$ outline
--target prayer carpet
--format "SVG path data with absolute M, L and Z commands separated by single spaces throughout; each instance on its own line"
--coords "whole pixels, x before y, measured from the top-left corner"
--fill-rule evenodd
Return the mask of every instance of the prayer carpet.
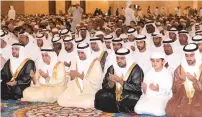
M 13 117 L 11 116 L 18 117 L 136 117 L 137 115 L 133 113 L 132 114 L 114 113 L 106 113 L 99 110 L 93 109 L 87 109 L 71 107 L 61 107 L 56 103 L 49 103 L 31 102 L 23 102 L 19 100 L 1 100 L 1 116 L 4 117 Z

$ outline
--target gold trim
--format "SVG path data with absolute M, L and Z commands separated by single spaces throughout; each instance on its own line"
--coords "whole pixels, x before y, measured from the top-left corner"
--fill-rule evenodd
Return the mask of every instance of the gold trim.
M 17 69 L 15 73 L 13 75 L 11 68 L 11 61 L 10 64 L 10 69 L 13 77 L 12 77 L 10 81 L 14 81 L 17 77 L 22 69 L 26 63 L 27 61 L 32 60 L 28 58 L 24 60 Z
M 83 77 L 85 78 L 89 76 L 90 72 L 94 65 L 96 61 L 97 60 L 99 59 L 94 59 L 91 64 L 85 76 Z M 77 86 L 80 90 L 81 93 L 82 91 L 82 90 L 78 80 L 78 77 L 76 77 L 76 82 Z M 76 62 L 76 69 L 78 72 L 77 64 Z
M 99 59 L 94 59 L 91 64 L 85 76 L 86 77 L 88 77 L 90 73 L 90 72 L 94 65 L 96 61 L 97 60 Z
M 101 63 L 101 61 L 104 55 L 105 51 L 103 51 L 100 55 L 98 59 Z
M 193 103 L 192 102 L 192 99 L 195 93 L 195 89 L 193 87 L 190 92 L 187 81 L 185 81 L 184 85 L 186 92 L 186 94 L 189 99 L 188 105 L 189 104 Z M 197 73 L 196 79 L 199 80 L 202 70 L 202 64 L 201 64 L 198 72 Z M 182 71 L 184 71 L 183 67 L 181 66 L 182 67 Z
M 61 83 L 53 85 L 49 84 L 41 84 L 39 81 L 39 80 L 41 76 L 38 71 L 37 71 L 35 75 L 35 76 L 37 79 L 41 87 L 42 86 L 57 86 L 63 83 L 65 81 L 64 79 Z M 57 79 L 57 73 L 58 69 L 57 71 L 59 65 L 63 62 L 57 62 L 54 67 L 53 70 L 52 77 L 51 78 Z
M 57 62 L 53 69 L 52 78 L 57 79 L 57 72 L 58 66 L 59 66 L 61 62 Z
M 13 73 L 11 67 L 11 60 L 9 66 L 9 67 L 11 75 L 13 76 Z
M 82 89 L 80 85 L 78 80 L 79 80 L 77 76 L 75 79 L 78 89 L 79 87 L 80 92 L 82 92 Z M 76 62 L 76 71 L 78 71 L 78 67 Z
M 116 92 L 115 91 L 116 95 L 116 100 L 119 101 L 120 101 L 123 88 L 123 86 L 119 87 L 117 87 L 119 85 L 116 81 Z M 124 78 L 128 78 L 132 71 L 132 69 L 137 65 L 133 63 L 130 67 Z

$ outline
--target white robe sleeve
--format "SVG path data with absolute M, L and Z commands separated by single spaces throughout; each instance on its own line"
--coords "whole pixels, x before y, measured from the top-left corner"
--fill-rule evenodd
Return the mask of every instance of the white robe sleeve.
M 171 95 L 172 91 L 172 87 L 173 81 L 172 75 L 169 73 L 165 74 L 165 75 L 163 78 L 162 76 L 163 80 L 160 80 L 162 81 L 158 84 L 159 86 L 159 91 L 158 95 L 162 95 L 167 96 Z
M 73 14 L 74 11 L 71 6 L 68 10 L 69 15 L 70 14 Z
M 83 9 L 80 7 L 78 8 L 81 14 L 83 13 Z

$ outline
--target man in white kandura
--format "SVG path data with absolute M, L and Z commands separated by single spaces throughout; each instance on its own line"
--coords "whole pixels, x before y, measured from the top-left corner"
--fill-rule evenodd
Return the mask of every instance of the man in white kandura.
M 99 63 L 98 59 L 94 59 L 92 56 L 89 44 L 85 43 L 81 43 L 77 45 L 77 50 L 78 54 L 76 59 L 76 63 L 73 63 L 71 66 L 69 76 L 71 77 L 72 81 L 71 80 L 69 84 L 68 82 L 68 87 L 58 99 L 58 101 L 57 101 L 60 106 L 67 107 L 76 107 L 89 108 L 93 108 L 94 106 L 95 93 L 101 88 L 101 84 L 103 79 L 102 71 L 100 61 Z

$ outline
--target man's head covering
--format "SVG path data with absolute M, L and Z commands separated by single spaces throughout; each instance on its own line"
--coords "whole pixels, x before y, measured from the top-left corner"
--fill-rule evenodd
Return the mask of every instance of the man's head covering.
M 124 33 L 120 35 L 119 38 L 126 39 L 128 38 L 128 35 Z
M 6 41 L 4 42 L 8 43 L 8 39 L 6 37 L 6 33 L 2 30 L 0 30 L 0 39 Z
M 123 39 L 121 38 L 114 38 L 113 40 L 112 38 L 112 43 L 121 43 L 123 46 Z
M 190 44 L 184 46 L 183 50 L 184 52 L 185 53 L 182 61 L 182 65 L 185 70 L 185 72 L 189 72 L 192 73 L 197 71 L 198 69 L 199 71 L 199 67 L 201 64 L 201 58 L 198 45 L 194 43 L 190 43 Z M 196 62 L 195 66 L 191 67 L 193 66 L 189 66 L 186 60 L 185 55 L 186 54 L 190 54 L 191 53 L 195 53 L 195 58 Z M 191 69 L 192 68 L 194 69 Z
M 90 39 L 90 34 L 87 28 L 83 27 L 79 29 L 79 33 L 78 37 L 81 38 L 81 31 L 86 31 L 86 38 L 84 39 Z
M 171 46 L 174 53 L 177 53 L 178 49 L 177 51 L 178 48 L 174 45 L 174 41 L 168 37 L 164 39 L 163 38 L 163 43 L 162 41 L 163 45 L 169 44 Z
M 71 32 L 67 29 L 63 29 L 61 30 L 59 35 L 62 36 L 67 35 L 71 36 Z
M 66 37 L 63 39 L 63 43 L 71 42 L 73 45 L 74 50 L 76 50 L 76 44 L 73 38 L 71 37 Z M 63 47 L 64 49 L 64 46 Z
M 67 51 L 65 48 L 64 44 L 62 46 L 62 48 L 58 56 L 59 61 L 65 62 L 63 61 L 69 62 L 75 58 L 76 56 L 76 48 L 77 48 L 75 43 L 74 39 L 73 39 L 70 37 L 66 37 L 63 39 L 63 43 L 67 43 L 69 43 L 69 42 L 73 44 L 73 51 L 69 53 Z
M 163 37 L 163 35 L 159 33 L 154 33 L 153 32 L 152 37 Z
M 136 41 L 146 41 L 147 37 L 144 35 L 139 35 L 136 37 Z
M 129 49 L 123 48 L 118 49 L 115 53 L 116 55 L 117 58 L 117 56 L 121 57 L 125 57 L 126 59 L 126 67 L 124 68 L 119 67 L 117 61 L 118 60 L 114 61 L 113 66 L 116 74 L 121 77 L 122 75 L 125 76 L 125 75 L 129 69 L 130 67 L 134 62 L 134 61 L 131 55 L 132 55 L 131 51 Z M 123 79 L 126 80 L 128 79 Z
M 98 36 L 99 35 L 103 35 L 104 36 L 105 35 L 104 32 L 100 31 L 96 31 L 94 37 Z
M 122 29 L 120 28 L 116 28 L 116 30 L 114 32 L 114 36 L 117 37 L 117 31 Z
M 54 66 L 57 62 L 57 56 L 55 52 L 53 51 L 53 47 L 51 45 L 47 45 L 45 46 L 41 49 L 41 53 L 48 53 L 49 57 L 50 55 L 51 60 L 50 65 Z
M 152 53 L 150 58 L 153 59 L 165 59 L 165 53 L 161 52 L 154 52 Z
M 19 37 L 23 36 L 24 37 L 28 37 L 29 41 L 29 43 L 36 43 L 35 39 L 32 37 L 34 36 L 32 36 L 28 33 L 24 31 L 23 31 L 19 33 Z
M 148 34 L 147 31 L 146 26 L 149 25 L 153 25 L 153 26 L 155 29 L 154 33 L 160 33 L 155 23 L 153 23 L 155 22 L 151 20 L 147 20 L 146 23 L 141 32 L 141 34 L 145 34 L 143 35 Z
M 124 44 L 123 39 L 119 38 L 116 38 L 112 39 L 111 47 L 113 48 L 113 44 L 116 43 L 120 43 L 122 46 L 123 48 Z M 113 50 L 113 49 L 112 48 L 112 50 Z
M 114 37 L 112 36 L 114 35 L 108 35 L 104 36 L 104 41 L 110 41 L 111 42 Z
M 178 30 L 175 28 L 171 28 L 171 29 L 167 31 L 172 32 L 177 34 Z
M 201 35 L 197 35 L 193 37 L 192 36 L 192 41 L 195 43 L 202 43 L 202 36 Z
M 44 72 L 49 74 L 49 76 L 53 76 L 52 75 L 54 71 L 53 70 L 55 69 L 53 69 L 56 64 L 57 64 L 58 60 L 56 53 L 53 51 L 52 45 L 45 45 L 47 46 L 43 46 L 43 48 L 41 50 L 41 54 L 46 53 L 49 55 L 50 59 L 50 64 L 48 65 L 42 60 L 39 66 L 39 70 L 40 69 Z M 45 85 L 45 81 L 41 81 L 44 82 Z
M 54 28 L 50 31 L 55 32 L 59 33 L 57 32 L 59 32 L 58 28 Z
M 180 34 L 178 35 L 183 34 L 187 36 L 187 39 L 188 43 L 191 43 L 192 41 L 189 35 L 189 32 L 185 30 L 181 30 L 177 33 Z
M 61 43 L 61 38 L 58 36 L 54 36 L 52 39 L 52 43 Z
M 92 62 L 94 58 L 90 56 L 92 55 L 92 53 L 90 47 L 91 46 L 87 43 L 81 43 L 77 45 L 77 51 L 80 52 L 78 51 L 84 52 L 84 53 L 86 56 L 86 60 L 80 60 L 78 53 L 76 58 L 77 64 L 77 68 L 79 73 L 80 73 L 84 72 L 85 76 L 87 72 L 90 66 L 90 65 Z
M 90 43 L 95 42 L 97 43 L 100 50 L 100 51 L 104 51 L 104 49 L 102 41 L 99 37 L 93 37 L 90 39 Z
M 132 1 L 131 0 L 127 0 L 126 3 L 126 8 L 129 8 L 132 3 Z
M 135 38 L 137 35 L 137 31 L 133 28 L 129 28 L 127 32 L 127 35 L 133 35 Z
M 37 33 L 35 38 L 38 39 L 46 40 L 46 39 L 45 35 L 41 33 Z
M 195 35 L 202 35 L 202 29 L 197 31 L 196 30 Z
M 25 32 L 20 32 L 19 34 L 19 38 L 21 36 L 23 36 L 29 37 L 29 34 L 28 33 L 24 31 Z
M 113 37 L 114 39 L 113 35 L 107 35 L 105 36 L 104 37 L 104 42 L 112 42 Z M 104 43 L 104 47 L 107 52 L 110 52 L 112 50 L 110 49 L 108 49 Z M 112 44 L 110 44 L 110 46 L 112 49 Z
M 16 43 L 12 44 L 12 47 L 19 47 L 19 57 L 17 58 L 12 56 L 14 55 L 11 55 L 10 59 L 11 65 L 11 69 L 13 73 L 15 73 L 17 69 L 24 60 L 26 59 L 25 54 L 25 50 L 24 46 L 25 48 L 24 44 L 19 43 Z

